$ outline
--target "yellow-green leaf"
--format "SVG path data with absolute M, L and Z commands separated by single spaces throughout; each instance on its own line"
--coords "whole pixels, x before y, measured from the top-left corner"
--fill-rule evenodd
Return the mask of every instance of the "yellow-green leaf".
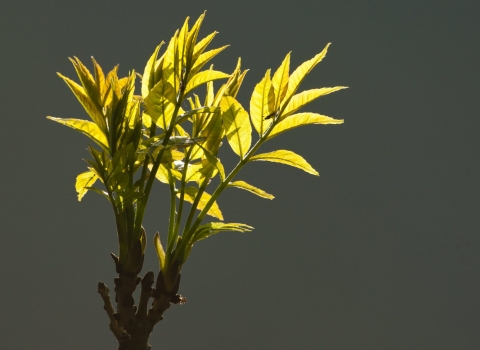
M 166 165 L 161 163 L 155 175 L 156 178 L 163 183 L 168 184 L 173 184 L 175 180 L 173 172 L 175 171 L 171 169 Z M 153 166 L 151 163 L 148 167 L 151 170 Z
M 271 152 L 261 154 L 253 156 L 248 160 L 252 161 L 266 161 L 280 163 L 296 167 L 303 170 L 308 173 L 319 176 L 319 174 L 316 170 L 312 168 L 310 164 L 301 156 L 291 151 L 285 150 L 279 150 Z
M 59 73 L 57 73 L 65 82 L 69 87 L 74 94 L 82 105 L 90 117 L 102 130 L 106 131 L 106 123 L 104 118 L 96 103 L 89 98 L 85 92 L 84 88 L 79 85 L 72 80 L 66 77 Z
M 193 109 L 178 116 L 176 121 L 179 125 L 185 121 L 192 116 L 196 114 L 209 113 L 220 113 L 221 111 L 222 110 L 218 107 L 208 106 L 204 106 L 202 107 Z
M 118 97 L 120 98 L 122 96 L 122 92 L 125 87 L 126 87 L 129 82 L 130 77 L 124 77 L 118 80 L 118 89 L 116 89 Z
M 205 139 L 201 144 L 202 146 L 213 154 L 217 154 L 218 149 L 220 145 L 220 142 L 224 135 L 224 131 L 223 127 L 222 118 L 220 114 L 216 113 L 209 113 L 208 116 L 208 120 L 205 120 L 201 130 L 198 137 L 204 137 Z M 197 144 L 192 151 L 192 159 L 200 158 L 203 154 L 203 151 Z
M 100 91 L 96 85 L 94 78 L 90 72 L 76 56 L 74 59 L 70 58 L 69 59 L 72 63 L 82 84 L 82 85 L 87 96 L 89 96 L 92 101 L 94 101 L 100 105 L 101 103 L 101 98 Z
M 108 151 L 109 149 L 108 142 L 106 136 L 96 124 L 86 120 L 77 119 L 69 118 L 65 118 L 65 119 L 48 116 L 47 118 L 54 121 L 72 128 L 86 135 L 87 136 L 103 148 Z
M 76 182 L 75 187 L 78 194 L 78 201 L 82 201 L 81 200 L 88 190 L 87 187 L 92 187 L 98 178 L 97 174 L 90 170 L 85 172 L 78 175 L 76 179 Z
M 152 120 L 150 116 L 144 111 L 142 114 L 142 121 L 144 125 L 147 130 L 150 129 L 152 122 Z
M 202 53 L 198 58 L 194 64 L 192 68 L 192 72 L 196 73 L 197 72 L 209 61 L 222 51 L 228 47 L 230 45 L 225 45 L 225 46 Z
M 203 151 L 202 167 L 200 171 L 204 177 L 213 177 L 216 175 L 216 171 L 218 171 L 220 177 L 220 181 L 224 182 L 225 178 L 225 173 L 223 165 L 220 160 L 220 159 L 215 156 L 209 151 L 200 145 Z
M 212 105 L 215 96 L 214 91 L 213 81 L 206 83 L 206 90 L 205 101 L 205 105 L 208 106 Z M 212 67 L 211 69 L 213 69 L 213 64 Z
M 287 92 L 288 85 L 289 79 L 290 54 L 288 53 L 280 66 L 274 74 L 272 80 L 272 86 L 274 91 L 275 99 L 275 109 L 277 109 L 285 96 Z
M 193 54 L 199 31 L 202 23 L 205 16 L 205 11 L 197 20 L 188 34 L 185 47 L 186 65 L 186 70 L 190 70 L 192 66 L 192 62 Z
M 197 59 L 203 53 L 206 48 L 210 43 L 216 35 L 218 32 L 214 31 L 216 32 L 214 32 L 210 34 L 195 45 L 193 54 L 193 58 L 192 60 L 194 64 Z
M 162 80 L 163 80 L 171 85 L 176 93 L 178 85 L 179 80 L 175 73 L 176 73 L 176 66 L 178 63 L 178 51 L 177 49 L 178 29 L 175 34 L 171 39 L 166 50 L 164 57 L 162 71 Z
M 332 118 L 324 115 L 313 113 L 299 113 L 287 117 L 278 123 L 273 129 L 268 136 L 267 140 L 272 138 L 284 132 L 297 127 L 305 125 L 314 124 L 341 124 L 345 121 L 341 120 Z
M 142 97 L 145 99 L 155 84 L 154 77 L 155 79 L 155 66 L 159 50 L 164 43 L 163 40 L 156 48 L 154 52 L 146 64 L 144 72 L 142 78 L 142 85 L 141 89 Z
M 189 27 L 188 23 L 189 21 L 189 17 L 187 17 L 184 23 L 184 24 L 180 30 L 178 37 L 177 44 L 178 58 L 178 62 L 176 74 L 180 76 L 186 62 L 186 59 L 185 50 L 188 37 Z
M 196 163 L 194 164 L 188 164 L 187 171 L 186 175 L 185 180 L 187 183 L 193 181 L 199 181 L 202 176 L 201 172 L 198 171 L 203 167 L 202 163 Z
M 195 232 L 193 239 L 193 243 L 197 242 L 206 238 L 214 234 L 224 231 L 229 231 L 245 233 L 243 232 L 249 232 L 255 228 L 248 225 L 239 223 L 230 223 L 212 222 L 207 224 L 200 226 Z
M 224 96 L 220 104 L 225 131 L 227 139 L 234 152 L 243 159 L 243 158 L 250 148 L 251 142 L 251 126 L 248 114 L 237 100 L 230 96 Z
M 330 43 L 326 45 L 323 51 L 318 54 L 313 58 L 305 62 L 298 67 L 291 75 L 289 79 L 288 88 L 287 93 L 283 102 L 283 107 L 287 104 L 298 89 L 301 83 L 307 74 L 310 73 L 313 68 L 325 57 Z
M 165 252 L 161 243 L 159 233 L 157 232 L 154 237 L 154 245 L 159 259 L 160 271 L 164 274 L 166 273 L 165 264 Z
M 103 98 L 106 91 L 106 85 L 104 73 L 101 67 L 92 56 L 91 58 L 94 66 L 95 78 L 95 83 L 100 93 L 103 102 Z
M 196 88 L 197 87 L 205 83 L 215 80 L 227 78 L 231 75 L 219 71 L 209 70 L 205 71 L 202 71 L 194 75 L 189 81 L 186 87 L 185 94 L 186 95 Z
M 115 108 L 116 104 L 118 101 L 120 92 L 118 86 L 118 78 L 117 74 L 118 68 L 118 64 L 108 73 L 105 79 L 105 90 L 102 101 L 103 108 L 106 110 L 110 109 L 110 111 Z M 104 115 L 107 116 L 109 112 L 104 112 Z
M 176 94 L 172 85 L 166 81 L 162 79 L 153 87 L 145 101 L 146 107 L 146 111 L 154 123 L 165 130 L 168 129 L 175 107 Z
M 275 197 L 274 196 L 262 190 L 243 181 L 233 181 L 235 182 L 230 182 L 227 187 L 235 187 L 243 189 L 255 194 L 261 197 L 269 199 L 273 199 Z
M 236 81 L 233 82 L 229 87 L 228 95 L 234 97 L 235 99 L 244 79 L 249 70 L 247 69 L 240 73 L 239 71 L 237 75 L 236 76 Z
M 274 111 L 275 100 L 273 90 L 271 87 L 270 72 L 270 68 L 266 73 L 263 79 L 257 84 L 251 97 L 250 104 L 250 115 L 252 123 L 257 132 L 262 135 L 272 122 L 272 119 L 264 120 L 264 118 Z
M 185 195 L 184 199 L 189 203 L 193 203 L 198 193 L 198 188 L 194 187 L 186 187 L 185 190 Z M 214 202 L 207 213 L 209 215 L 217 218 L 223 220 L 222 214 L 216 202 Z M 202 210 L 210 199 L 211 195 L 205 192 L 203 192 L 197 207 L 198 210 Z M 177 196 L 180 197 L 180 193 L 178 193 Z
M 281 118 L 282 119 L 294 113 L 301 108 L 307 104 L 320 97 L 349 87 L 344 86 L 338 86 L 336 87 L 328 87 L 316 89 L 307 90 L 293 96 L 283 112 Z

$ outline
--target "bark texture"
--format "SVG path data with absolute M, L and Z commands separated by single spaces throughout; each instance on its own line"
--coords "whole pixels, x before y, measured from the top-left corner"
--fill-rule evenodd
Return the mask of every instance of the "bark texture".
M 180 282 L 180 275 L 178 266 L 164 277 L 161 272 L 157 277 L 156 288 L 152 287 L 155 281 L 153 271 L 147 272 L 143 278 L 138 277 L 137 274 L 124 272 L 118 265 L 118 260 L 114 259 L 117 265 L 118 277 L 114 279 L 115 287 L 115 292 L 116 312 L 113 306 L 109 294 L 109 289 L 102 281 L 98 285 L 98 292 L 102 297 L 104 304 L 104 308 L 110 320 L 110 329 L 119 343 L 118 350 L 150 350 L 149 337 L 156 324 L 163 319 L 163 313 L 169 308 L 171 304 L 184 304 L 187 299 L 177 294 Z M 141 287 L 141 294 L 137 305 L 135 305 L 133 294 L 140 283 Z M 153 298 L 152 306 L 149 309 L 148 305 L 151 298 Z

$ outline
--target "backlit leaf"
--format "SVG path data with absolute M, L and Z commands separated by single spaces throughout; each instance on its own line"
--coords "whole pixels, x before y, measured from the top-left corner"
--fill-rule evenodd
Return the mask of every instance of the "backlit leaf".
M 141 93 L 144 100 L 148 95 L 150 91 L 155 85 L 155 65 L 158 54 L 159 51 L 164 42 L 162 41 L 156 48 L 154 52 L 148 61 L 145 68 L 142 78 L 142 82 Z
M 82 105 L 92 120 L 96 124 L 104 131 L 106 131 L 106 123 L 104 118 L 101 112 L 95 102 L 90 99 L 85 92 L 83 88 L 72 80 L 66 77 L 59 73 L 57 73 L 65 82 L 69 87 Z
M 192 72 L 196 73 L 197 72 L 209 61 L 215 57 L 218 54 L 229 46 L 230 45 L 225 45 L 225 46 L 215 49 L 206 52 L 200 55 L 192 68 Z
M 183 68 L 185 67 L 186 61 L 185 49 L 188 36 L 188 31 L 189 31 L 188 27 L 189 17 L 187 17 L 182 27 L 179 32 L 177 43 L 177 50 L 178 54 L 177 55 L 176 70 L 176 74 L 179 78 L 181 76 Z
M 198 192 L 198 188 L 194 187 L 186 187 L 185 190 L 185 195 L 184 199 L 189 203 L 193 203 Z M 217 218 L 223 220 L 222 214 L 216 202 L 214 202 L 207 213 L 209 215 Z M 205 192 L 203 192 L 197 207 L 198 210 L 202 210 L 210 199 L 212 196 Z M 177 196 L 180 197 L 180 193 L 178 193 Z
M 273 152 L 265 153 L 253 156 L 248 160 L 253 161 L 266 161 L 280 163 L 296 167 L 314 175 L 319 175 L 319 173 L 311 167 L 311 166 L 304 158 L 297 154 L 291 151 L 285 150 L 278 150 Z
M 210 34 L 195 45 L 192 62 L 193 60 L 194 64 L 198 58 L 204 51 L 216 35 L 218 32 L 214 31 L 216 32 L 214 32 Z
M 216 174 L 217 170 L 218 172 L 222 183 L 225 179 L 225 173 L 223 165 L 220 160 L 207 149 L 202 146 L 203 145 L 198 144 L 198 148 L 199 146 L 203 150 L 202 161 L 202 168 L 198 171 L 206 178 L 213 178 Z
M 228 90 L 226 94 L 235 98 L 237 98 L 236 97 L 244 79 L 249 70 L 247 69 L 240 73 L 240 70 L 235 76 L 235 81 L 231 84 L 229 86 Z
M 156 178 L 163 183 L 168 184 L 173 184 L 175 180 L 174 175 L 173 177 L 172 171 L 168 166 L 164 164 L 160 164 L 160 165 L 155 175 Z M 153 165 L 148 165 L 149 169 L 151 169 Z
M 311 71 L 326 55 L 330 43 L 326 45 L 323 51 L 318 54 L 313 58 L 305 62 L 298 67 L 290 76 L 289 81 L 287 93 L 283 102 L 283 106 L 289 103 L 290 100 L 295 93 L 298 89 L 301 83 L 307 74 L 311 72 Z
M 189 81 L 186 87 L 185 94 L 186 95 L 196 88 L 197 87 L 205 83 L 215 80 L 228 78 L 230 75 L 227 74 L 219 71 L 209 70 L 205 71 L 202 71 L 194 75 Z
M 159 259 L 160 271 L 165 274 L 166 273 L 165 266 L 165 252 L 161 243 L 159 233 L 157 232 L 154 237 L 154 245 Z
M 185 47 L 186 65 L 186 69 L 189 70 L 191 69 L 192 65 L 193 54 L 199 31 L 202 23 L 205 16 L 205 11 L 197 20 L 188 34 Z
M 72 128 L 84 134 L 94 141 L 104 149 L 108 151 L 109 148 L 107 139 L 105 135 L 95 123 L 85 120 L 69 118 L 65 118 L 65 119 L 48 116 L 47 118 L 54 121 Z
M 284 132 L 297 127 L 305 125 L 316 124 L 341 124 L 345 121 L 337 119 L 335 119 L 327 116 L 314 113 L 299 113 L 287 117 L 277 124 L 270 133 L 267 140 L 272 138 Z
M 93 187 L 89 186 L 91 187 L 86 187 L 87 190 L 93 191 L 101 195 L 105 198 L 110 202 L 110 197 L 109 197 L 107 192 L 99 189 L 95 187 Z
M 74 59 L 69 58 L 73 65 L 81 82 L 85 92 L 87 96 L 89 96 L 91 100 L 98 104 L 100 107 L 101 103 L 101 97 L 100 92 L 95 82 L 94 78 L 90 72 L 76 56 Z
M 229 223 L 213 222 L 198 227 L 194 235 L 193 242 L 194 243 L 209 237 L 214 234 L 224 231 L 239 232 L 243 233 L 245 232 L 249 232 L 255 228 L 248 225 L 239 223 Z
M 215 96 L 214 91 L 213 81 L 206 83 L 206 92 L 205 101 L 205 105 L 208 106 L 212 105 Z M 213 69 L 213 65 L 212 64 L 211 70 Z
M 225 129 L 227 139 L 234 152 L 242 158 L 249 150 L 251 143 L 251 126 L 248 114 L 237 100 L 229 96 L 225 96 L 222 100 L 220 104 L 222 111 L 222 117 Z
M 177 123 L 182 123 L 187 120 L 190 116 L 197 114 L 206 113 L 220 113 L 221 111 L 222 110 L 218 107 L 208 106 L 204 106 L 199 108 L 193 109 L 177 117 Z
M 94 185 L 94 184 L 98 178 L 97 174 L 94 172 L 89 170 L 85 172 L 78 175 L 76 179 L 76 182 L 75 187 L 78 194 L 78 200 L 81 201 L 81 200 L 88 190 L 86 187 L 90 187 Z
M 289 77 L 290 53 L 288 53 L 280 66 L 274 74 L 272 80 L 272 85 L 274 92 L 275 100 L 274 104 L 277 110 L 281 102 L 285 96 L 287 92 Z
M 179 79 L 176 73 L 176 66 L 178 63 L 178 52 L 177 47 L 178 29 L 175 34 L 171 39 L 166 50 L 164 57 L 162 71 L 162 80 L 169 84 L 173 89 L 176 95 Z
M 261 197 L 269 199 L 273 199 L 275 197 L 274 196 L 262 190 L 243 181 L 233 181 L 235 182 L 230 182 L 227 187 L 235 187 L 243 189 L 255 194 Z
M 293 96 L 283 112 L 281 118 L 282 119 L 294 113 L 301 108 L 307 104 L 320 97 L 340 90 L 348 88 L 344 86 L 338 86 L 336 87 L 330 87 L 315 89 L 307 90 Z
M 95 83 L 99 91 L 103 102 L 103 97 L 105 93 L 106 89 L 106 85 L 104 73 L 101 67 L 100 66 L 92 56 L 91 58 L 94 66 L 95 78 Z
M 199 181 L 202 176 L 202 175 L 199 171 L 202 167 L 203 166 L 202 163 L 197 163 L 193 164 L 188 164 L 187 171 L 186 175 L 185 180 L 187 183 L 193 181 Z
M 201 142 L 202 146 L 213 154 L 217 154 L 221 139 L 223 138 L 224 132 L 222 118 L 220 114 L 216 113 L 215 114 L 211 113 L 209 117 L 208 121 L 199 134 L 199 137 L 205 138 L 205 141 Z M 192 159 L 196 159 L 202 156 L 204 152 L 197 144 L 192 151 Z
M 150 117 L 154 123 L 165 130 L 168 130 L 175 107 L 176 100 L 176 94 L 173 86 L 169 83 L 162 79 L 154 87 L 150 92 L 148 96 L 145 100 L 146 112 Z
M 274 97 L 273 89 L 271 89 L 270 68 L 266 73 L 263 79 L 257 84 L 251 97 L 250 104 L 250 115 L 252 123 L 258 133 L 262 135 L 272 122 L 272 119 L 264 120 L 264 118 L 274 111 L 275 100 Z

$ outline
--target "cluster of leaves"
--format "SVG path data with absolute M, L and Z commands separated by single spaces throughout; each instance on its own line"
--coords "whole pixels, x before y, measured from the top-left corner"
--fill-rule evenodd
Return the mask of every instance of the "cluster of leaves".
M 217 32 L 196 41 L 205 15 L 201 15 L 190 30 L 187 20 L 171 39 L 164 53 L 160 55 L 161 43 L 148 61 L 142 76 L 132 71 L 126 78 L 118 79 L 116 67 L 105 76 L 100 66 L 93 58 L 94 75 L 76 58 L 71 60 L 79 77 L 81 85 L 59 74 L 83 106 L 92 120 L 49 118 L 84 133 L 101 148 L 89 147 L 92 159 L 88 161 L 88 170 L 77 177 L 76 187 L 79 201 L 89 189 L 105 196 L 111 203 L 115 214 L 119 243 L 119 263 L 124 270 L 138 273 L 142 266 L 146 242 L 142 222 L 151 189 L 155 178 L 170 188 L 170 217 L 166 244 L 162 244 L 158 232 L 153 239 L 159 259 L 161 272 L 165 277 L 172 266 L 181 267 L 187 259 L 194 243 L 220 231 L 249 231 L 253 227 L 237 223 L 212 222 L 201 225 L 206 214 L 224 221 L 216 200 L 226 187 L 237 187 L 271 200 L 273 196 L 258 188 L 243 181 L 232 181 L 243 166 L 251 161 L 265 161 L 281 163 L 296 167 L 315 175 L 319 175 L 305 159 L 291 151 L 281 150 L 258 154 L 258 149 L 270 139 L 296 127 L 311 124 L 338 124 L 344 121 L 313 113 L 296 113 L 299 109 L 317 98 L 345 88 L 341 86 L 296 92 L 305 77 L 326 55 L 328 47 L 311 59 L 302 64 L 290 74 L 290 53 L 286 56 L 279 68 L 271 75 L 270 68 L 256 86 L 251 97 L 249 112 L 235 99 L 248 70 L 242 70 L 240 59 L 233 73 L 227 74 L 210 68 L 202 71 L 206 64 L 227 46 L 206 51 Z M 219 148 L 224 137 L 240 161 L 227 176 L 218 155 Z M 210 194 L 205 190 L 217 174 L 220 182 Z M 141 76 L 141 95 L 134 94 L 136 76 Z M 201 86 L 207 87 L 203 101 L 193 91 Z M 215 92 L 213 81 L 226 78 L 225 83 Z M 257 142 L 252 147 L 252 126 L 258 134 Z M 103 182 L 104 190 L 94 187 L 96 181 Z M 183 215 L 187 218 L 182 230 L 181 225 Z M 192 203 L 187 214 L 185 202 Z

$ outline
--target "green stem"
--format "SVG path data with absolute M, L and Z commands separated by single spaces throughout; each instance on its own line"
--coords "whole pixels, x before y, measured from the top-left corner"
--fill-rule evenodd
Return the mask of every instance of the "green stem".
M 156 174 L 161 163 L 162 158 L 169 140 L 174 130 L 175 124 L 176 119 L 183 100 L 185 91 L 186 81 L 188 74 L 185 74 L 184 80 L 182 82 L 181 87 L 175 107 L 174 111 L 173 111 L 170 124 L 162 143 L 164 147 L 160 151 L 153 165 L 144 190 L 144 194 L 143 198 L 139 201 L 137 209 L 137 214 L 134 227 L 134 231 L 139 234 L 142 221 L 145 213 L 146 207 Z
M 170 251 L 170 246 L 174 247 L 173 246 L 174 242 L 175 223 L 176 201 L 175 185 L 174 181 L 170 184 L 170 211 L 169 228 L 167 242 L 167 252 Z M 172 177 L 171 172 L 169 175 L 170 179 Z
M 193 146 L 191 146 L 186 153 L 185 156 L 184 166 L 182 170 L 182 177 L 181 181 L 179 207 L 176 224 L 175 228 L 175 232 L 174 236 L 177 236 L 179 228 L 181 221 L 183 210 L 185 196 L 186 176 L 188 170 L 188 166 Z
M 190 242 L 193 237 L 193 235 L 212 205 L 218 197 L 236 175 L 241 169 L 249 160 L 259 148 L 266 140 L 271 131 L 277 123 L 276 122 L 277 119 L 273 121 L 265 132 L 251 149 L 247 153 L 240 161 L 231 172 L 225 179 L 224 181 L 220 183 L 205 206 L 197 217 L 192 227 L 187 230 L 187 227 L 185 230 L 186 232 L 183 237 L 180 249 L 177 249 L 177 253 L 180 251 L 184 251 L 186 245 Z
M 208 182 L 209 178 L 205 178 L 204 182 L 201 185 L 190 210 L 188 218 L 183 231 L 184 234 L 188 232 L 190 228 L 195 213 L 199 202 L 208 184 Z

